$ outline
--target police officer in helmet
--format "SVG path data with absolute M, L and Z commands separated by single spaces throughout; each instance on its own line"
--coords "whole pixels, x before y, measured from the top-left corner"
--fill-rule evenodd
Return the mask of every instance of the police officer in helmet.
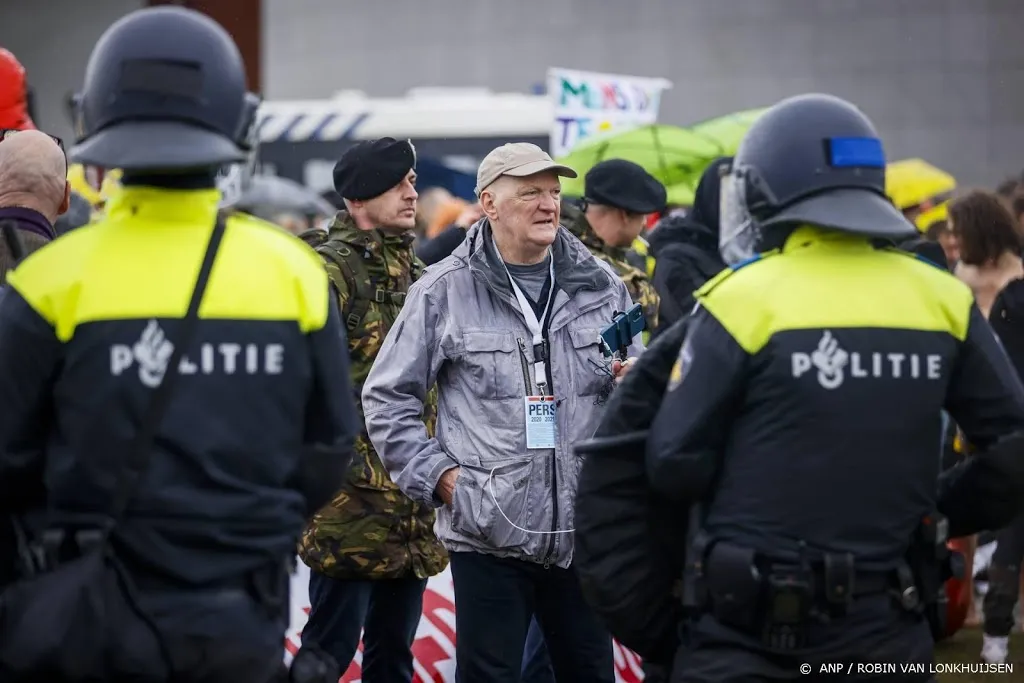
M 874 677 L 854 663 L 847 680 L 928 680 L 934 645 L 922 609 L 922 573 L 906 559 L 922 528 L 944 518 L 953 536 L 1006 524 L 1018 509 L 1024 478 L 1024 391 L 966 287 L 940 269 L 889 246 L 915 230 L 884 197 L 885 157 L 873 124 L 850 103 L 822 94 L 787 99 L 767 111 L 746 134 L 725 180 L 720 251 L 731 267 L 698 290 L 698 303 L 646 444 L 649 482 L 658 493 L 686 504 L 698 500 L 681 591 L 688 624 L 673 667 L 673 681 L 700 682 L 793 679 L 830 663 L 845 661 L 919 663 L 923 669 Z M 938 452 L 942 409 L 947 410 L 982 452 L 940 479 Z M 945 544 L 933 527 L 932 542 Z
M 50 511 L 37 519 L 23 579 L 0 597 L 0 679 L 9 680 L 93 681 L 264 682 L 282 675 L 284 634 L 288 618 L 288 573 L 302 525 L 338 488 L 350 461 L 357 426 L 348 375 L 345 334 L 317 254 L 276 227 L 244 215 L 223 216 L 214 177 L 221 166 L 245 161 L 258 100 L 246 91 L 242 58 L 227 32 L 205 15 L 173 6 L 134 11 L 107 29 L 89 59 L 79 111 L 82 138 L 70 154 L 81 164 L 123 169 L 122 189 L 109 201 L 102 220 L 36 252 L 9 274 L 10 289 L 0 306 L 0 484 L 43 468 Z M 337 681 L 329 662 L 299 657 L 291 677 Z M 91 625 L 83 618 L 94 601 L 106 606 Z

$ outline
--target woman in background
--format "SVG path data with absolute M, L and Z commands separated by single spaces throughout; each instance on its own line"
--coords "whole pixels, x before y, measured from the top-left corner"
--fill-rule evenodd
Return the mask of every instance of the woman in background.
M 973 191 L 951 202 L 949 209 L 949 221 L 959 243 L 960 260 L 955 269 L 956 276 L 972 288 L 979 310 L 988 318 L 1019 374 L 1024 377 L 1024 277 L 1024 265 L 1021 258 L 1021 239 L 1018 226 L 1004 203 L 997 195 L 981 191 Z M 981 657 L 987 663 L 1007 662 L 1009 637 L 1015 622 L 1014 610 L 1020 590 L 1021 563 L 1024 558 L 1024 515 L 1012 524 L 997 534 L 996 546 L 989 569 L 989 587 L 984 599 L 984 634 Z M 969 561 L 966 577 L 972 575 Z
M 996 298 L 1010 281 L 1024 277 L 1024 268 L 1021 257 L 1021 239 L 1016 223 L 1003 202 L 997 195 L 976 189 L 952 201 L 949 207 L 949 223 L 959 245 L 959 260 L 954 271 L 956 276 L 971 287 L 981 312 L 988 318 Z

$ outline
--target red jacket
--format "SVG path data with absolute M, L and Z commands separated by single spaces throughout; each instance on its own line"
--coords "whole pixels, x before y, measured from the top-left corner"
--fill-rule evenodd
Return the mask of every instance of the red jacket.
M 35 129 L 35 125 L 28 114 L 25 69 L 13 54 L 7 50 L 0 47 L 0 128 L 15 129 Z

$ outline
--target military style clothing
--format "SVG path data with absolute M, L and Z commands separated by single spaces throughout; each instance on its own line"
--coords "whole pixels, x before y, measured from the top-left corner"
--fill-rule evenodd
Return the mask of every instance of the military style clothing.
M 320 481 L 340 480 L 350 458 L 356 415 L 350 393 L 334 391 L 324 380 L 348 377 L 348 359 L 337 347 L 345 338 L 323 269 L 311 250 L 266 222 L 237 217 L 229 219 L 202 302 L 194 345 L 186 349 L 178 370 L 182 375 L 155 437 L 151 464 L 117 531 L 118 544 L 127 565 L 140 568 L 135 579 L 195 586 L 239 582 L 250 572 L 290 559 L 310 506 L 320 505 L 296 478 L 311 462 L 322 463 L 311 476 Z M 0 415 L 0 483 L 42 463 L 50 507 L 81 515 L 102 511 L 110 497 L 113 474 L 137 430 L 152 390 L 164 376 L 175 332 L 184 316 L 215 220 L 219 195 L 216 190 L 175 190 L 129 186 L 112 200 L 104 217 L 88 229 L 70 233 L 34 253 L 8 275 L 10 287 L 0 304 L 0 394 L 5 408 Z M 311 454 L 313 445 L 327 449 L 326 458 Z
M 562 224 L 586 246 L 594 256 L 610 265 L 626 286 L 632 300 L 642 306 L 647 325 L 647 331 L 644 336 L 646 341 L 650 331 L 657 327 L 658 319 L 659 298 L 650 279 L 644 270 L 635 266 L 629 249 L 608 246 L 599 238 L 588 223 L 584 214 L 576 207 L 564 202 L 561 209 Z
M 364 579 L 425 578 L 440 573 L 447 564 L 447 554 L 432 531 L 436 513 L 430 507 L 410 500 L 392 481 L 363 429 L 356 442 L 356 454 L 344 485 L 330 504 L 319 511 L 305 530 L 300 547 L 300 556 L 313 570 L 335 579 Z M 347 327 L 353 389 L 361 415 L 361 394 L 363 383 L 400 311 L 410 285 L 418 278 L 423 266 L 411 252 L 412 235 L 393 235 L 379 229 L 367 231 L 359 229 L 345 211 L 339 213 L 327 233 L 312 230 L 302 236 L 323 258 Z M 436 408 L 433 393 L 425 403 L 423 419 L 431 434 L 434 428 Z
M 653 279 L 655 268 L 655 259 L 650 242 L 647 238 L 641 235 L 634 240 L 631 246 L 626 252 L 626 259 L 628 263 L 639 270 L 645 272 L 649 279 Z

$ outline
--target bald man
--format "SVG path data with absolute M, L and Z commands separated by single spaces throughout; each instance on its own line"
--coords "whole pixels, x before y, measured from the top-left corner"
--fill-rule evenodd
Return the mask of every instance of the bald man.
M 29 129 L 4 138 L 0 145 L 0 222 L 14 220 L 27 254 L 35 251 L 55 238 L 54 222 L 69 206 L 70 187 L 67 181 L 66 157 L 55 141 L 46 134 Z M 17 576 L 17 517 L 0 513 L 0 589 L 13 581 Z M 41 475 L 33 469 L 8 476 L 18 482 L 24 477 L 24 485 L 16 485 L 10 490 L 19 490 L 20 502 L 8 501 L 10 509 L 29 509 L 44 503 L 44 493 L 37 483 Z M 6 273 L 16 264 L 6 241 L 0 239 L 0 283 L 6 283 Z M 0 288 L 1 297 L 6 288 Z
M 16 223 L 27 253 L 34 251 L 55 238 L 54 224 L 58 217 L 67 211 L 70 203 L 70 185 L 67 180 L 67 164 L 65 154 L 51 137 L 39 131 L 29 130 L 6 137 L 0 144 L 0 222 L 11 219 Z M 0 241 L 0 283 L 6 282 L 6 273 L 15 263 L 6 241 Z

